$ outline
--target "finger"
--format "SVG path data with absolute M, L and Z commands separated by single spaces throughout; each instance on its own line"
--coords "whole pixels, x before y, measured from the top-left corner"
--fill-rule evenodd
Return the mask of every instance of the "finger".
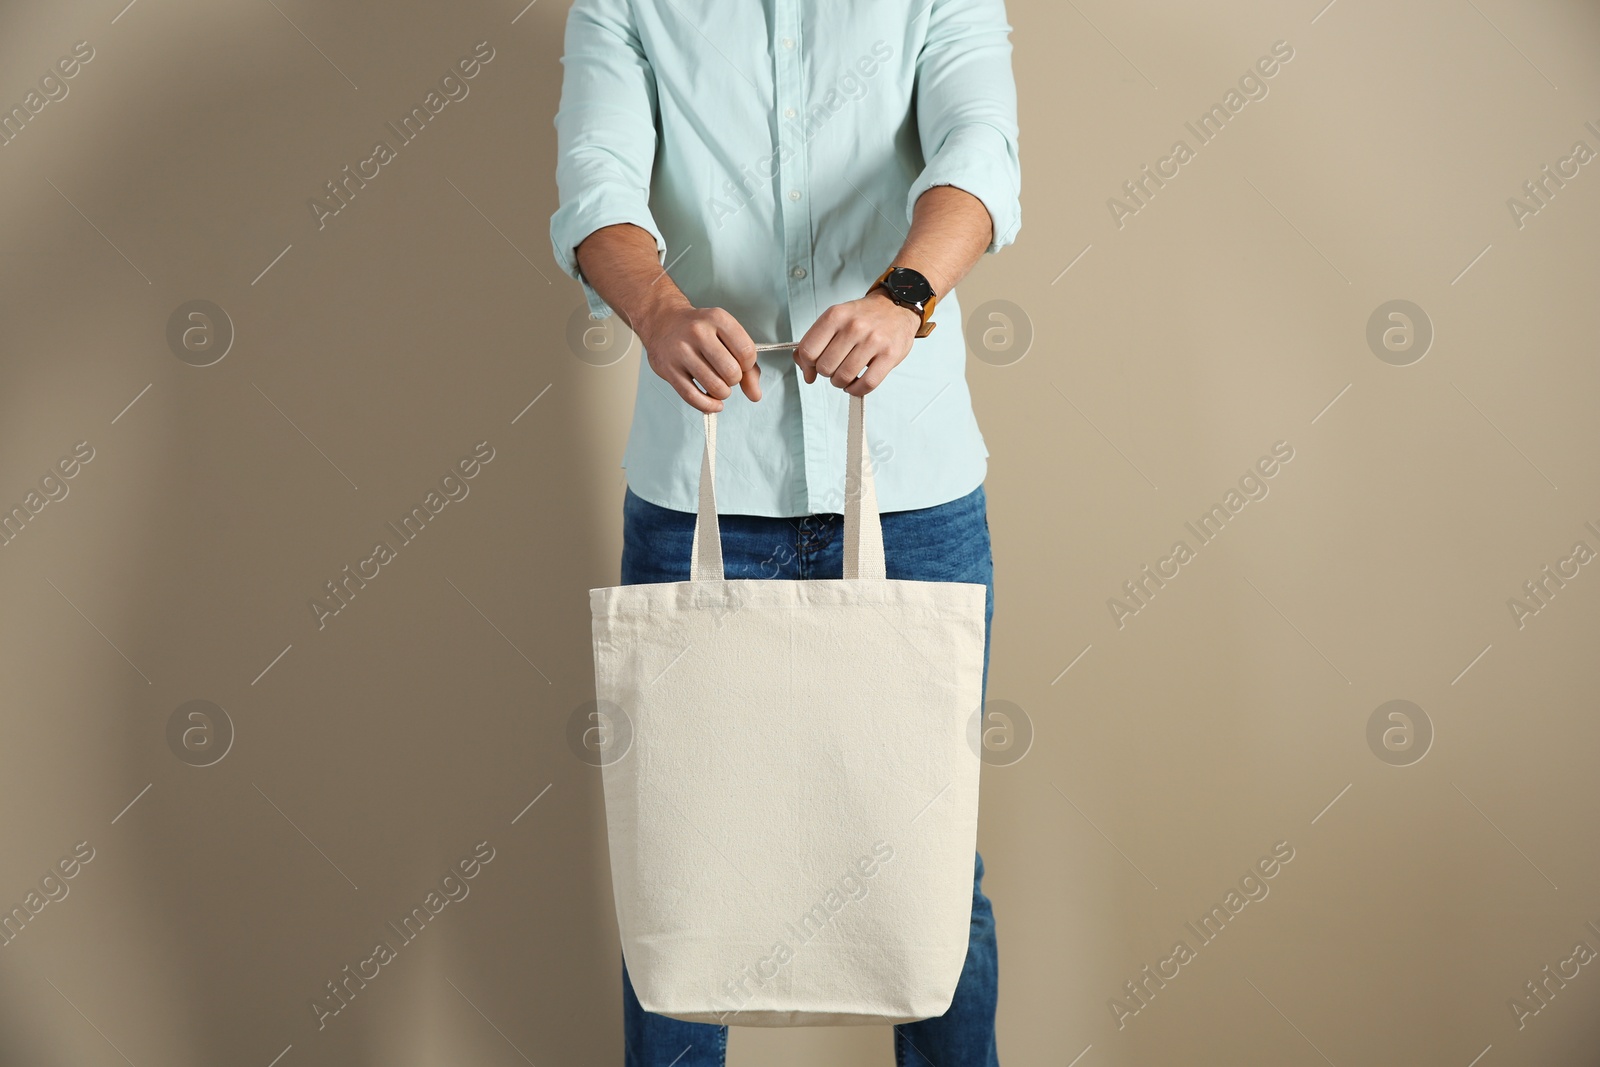
M 756 364 L 758 355 L 753 341 L 737 319 L 722 309 L 712 309 L 711 320 L 717 331 L 718 337 L 724 347 L 733 357 L 741 370 L 741 375 Z
M 723 343 L 716 325 L 709 317 L 696 322 L 692 335 L 691 347 L 693 352 L 720 381 L 729 386 L 738 383 L 743 375 L 743 369 L 736 358 Z
M 692 355 L 685 363 L 683 368 L 687 374 L 693 378 L 708 395 L 717 400 L 725 400 L 732 395 L 732 389 L 728 381 L 704 357 Z M 732 380 L 736 382 L 740 379 L 736 377 Z
M 814 383 L 819 372 L 818 358 L 833 340 L 839 328 L 839 319 L 831 307 L 821 316 L 803 336 L 797 346 L 794 355 L 797 366 L 804 372 L 807 384 Z
M 815 360 L 804 354 L 802 349 L 797 347 L 794 353 L 794 361 L 806 383 L 810 384 L 816 380 Z
M 887 375 L 893 364 L 886 367 L 887 356 L 878 356 L 871 360 L 860 375 L 844 387 L 845 392 L 854 396 L 865 396 L 880 385 Z
M 752 402 L 759 401 L 761 397 L 759 382 L 761 370 L 759 363 L 754 363 L 745 373 L 739 384 L 745 394 Z
M 739 370 L 739 377 L 726 379 L 730 385 L 737 384 L 751 401 L 759 401 L 761 394 L 759 386 L 760 370 L 758 359 L 759 355 L 753 341 L 737 319 L 722 309 L 712 309 L 711 321 L 717 330 L 717 336 L 722 346 L 734 360 Z
M 871 362 L 885 354 L 881 348 L 868 340 L 864 340 L 854 346 L 844 360 L 831 376 L 832 384 L 843 389 L 850 386 Z
M 817 372 L 832 379 L 856 346 L 856 338 L 848 332 L 841 330 L 835 334 L 817 358 L 816 365 Z M 840 381 L 836 380 L 835 384 L 848 384 L 848 379 Z
M 720 401 L 706 395 L 694 382 L 687 373 L 679 372 L 671 382 L 678 393 L 690 406 L 703 413 L 720 412 L 723 406 Z

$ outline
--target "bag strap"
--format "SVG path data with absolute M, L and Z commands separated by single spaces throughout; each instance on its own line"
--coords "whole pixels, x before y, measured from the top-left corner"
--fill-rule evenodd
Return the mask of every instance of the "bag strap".
M 843 578 L 850 580 L 886 578 L 881 526 L 873 476 L 865 441 L 863 397 L 851 395 L 849 403 L 843 558 Z M 698 510 L 691 552 L 691 582 L 725 581 L 715 494 L 716 412 L 704 413 L 705 442 L 700 475 Z
M 705 441 L 700 475 L 698 509 L 691 554 L 691 582 L 723 581 L 725 577 L 715 496 L 716 412 L 707 412 L 703 414 Z

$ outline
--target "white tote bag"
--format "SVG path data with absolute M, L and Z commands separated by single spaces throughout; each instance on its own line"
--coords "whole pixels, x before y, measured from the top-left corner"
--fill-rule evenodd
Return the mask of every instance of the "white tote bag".
M 687 1021 L 759 1026 L 901 1023 L 941 1015 L 948 1009 L 965 960 L 970 927 L 980 761 L 971 738 L 981 702 L 986 592 L 983 584 L 886 580 L 880 520 L 865 444 L 863 399 L 850 397 L 842 580 L 725 580 L 715 500 L 716 415 L 708 413 L 690 581 L 591 589 L 597 701 L 617 748 L 601 760 L 616 913 L 629 977 L 644 1009 Z

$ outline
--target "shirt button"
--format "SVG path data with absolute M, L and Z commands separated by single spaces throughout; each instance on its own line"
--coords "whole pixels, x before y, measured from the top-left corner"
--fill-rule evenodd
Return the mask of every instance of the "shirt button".
M 805 277 L 807 272 L 803 267 L 795 266 L 791 272 L 791 276 L 796 279 L 800 279 Z
M 784 113 L 785 117 L 793 118 L 797 115 L 797 111 L 792 107 L 785 109 Z
M 789 198 L 793 201 L 798 201 L 801 197 L 801 192 L 798 190 L 790 190 L 788 194 Z
M 786 49 L 793 49 L 795 46 L 795 41 L 791 38 L 786 37 L 781 40 L 782 46 Z

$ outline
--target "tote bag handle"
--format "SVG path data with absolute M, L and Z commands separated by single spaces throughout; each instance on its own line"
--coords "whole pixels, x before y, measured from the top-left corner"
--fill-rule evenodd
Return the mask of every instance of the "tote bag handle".
M 864 397 L 850 395 L 849 404 L 843 559 L 843 576 L 846 580 L 886 578 L 880 518 L 871 467 L 868 461 L 864 428 Z M 704 413 L 705 444 L 700 475 L 698 509 L 691 559 L 691 582 L 726 581 L 715 498 L 716 412 Z

